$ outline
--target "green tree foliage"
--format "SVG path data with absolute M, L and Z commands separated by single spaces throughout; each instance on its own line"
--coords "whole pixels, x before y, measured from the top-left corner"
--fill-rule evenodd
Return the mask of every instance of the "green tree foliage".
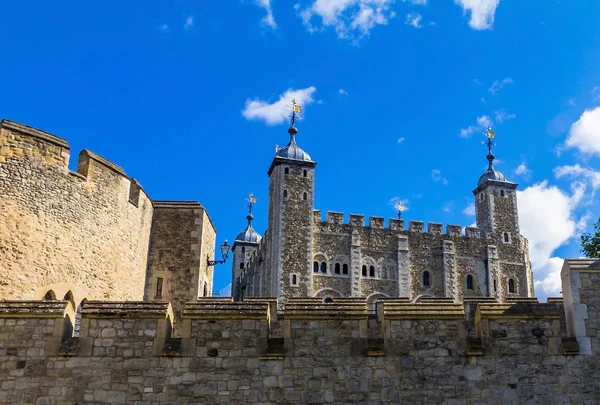
M 590 234 L 591 233 L 583 234 L 581 237 L 581 244 L 582 246 L 581 251 L 586 257 L 591 258 L 596 258 L 600 257 L 600 217 L 594 225 L 594 232 Z

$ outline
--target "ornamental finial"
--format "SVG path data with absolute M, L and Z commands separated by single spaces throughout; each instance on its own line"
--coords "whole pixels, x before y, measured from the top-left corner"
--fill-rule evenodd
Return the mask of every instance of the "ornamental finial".
M 254 193 L 249 193 L 249 194 L 248 198 L 244 199 L 250 203 L 246 206 L 249 208 L 249 212 L 247 218 L 250 222 L 253 218 L 252 211 L 252 209 L 255 203 L 256 205 L 256 199 L 253 194 Z
M 291 125 L 289 130 L 288 131 L 292 137 L 293 136 L 297 134 L 297 130 L 294 125 L 295 125 L 295 121 L 297 117 L 301 114 L 302 110 L 301 106 L 297 104 L 295 98 L 294 98 L 291 105 L 286 106 L 292 110 L 290 117 L 291 119 Z
M 492 166 L 492 163 L 495 157 L 492 152 L 492 146 L 495 146 L 495 143 L 492 142 L 493 139 L 495 139 L 495 134 L 492 130 L 491 126 L 487 125 L 489 126 L 485 129 L 487 130 L 483 132 L 483 135 L 487 137 L 487 141 L 483 142 L 487 147 L 488 151 L 488 155 L 486 157 L 489 163 L 489 167 L 491 170 Z
M 405 209 L 405 208 L 401 202 L 402 201 L 397 201 L 397 206 L 396 206 L 398 213 L 398 219 L 400 219 L 402 218 L 402 214 Z

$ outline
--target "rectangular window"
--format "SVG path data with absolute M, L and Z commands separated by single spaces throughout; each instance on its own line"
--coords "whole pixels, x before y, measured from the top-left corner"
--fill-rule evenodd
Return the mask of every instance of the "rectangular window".
M 163 282 L 163 278 L 157 278 L 156 287 L 156 292 L 155 297 L 157 298 L 161 298 L 162 296 Z

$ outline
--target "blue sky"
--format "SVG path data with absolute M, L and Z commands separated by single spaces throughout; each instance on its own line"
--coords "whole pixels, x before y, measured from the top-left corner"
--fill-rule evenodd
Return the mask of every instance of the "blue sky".
M 2 50 L 0 115 L 67 138 L 72 148 L 71 168 L 75 168 L 77 151 L 86 147 L 123 167 L 155 199 L 198 200 L 206 207 L 218 230 L 218 242 L 232 238 L 245 227 L 244 199 L 250 191 L 257 197 L 255 228 L 262 233 L 266 227 L 268 171 L 276 143 L 283 147 L 288 139 L 283 107 L 294 95 L 304 106 L 305 115 L 299 125 L 298 143 L 317 161 L 315 209 L 394 217 L 393 200 L 400 199 L 407 204 L 406 219 L 472 225 L 472 192 L 486 165 L 482 127 L 491 123 L 497 135 L 497 168 L 518 184 L 522 233 L 529 238 L 538 296 L 559 295 L 561 258 L 579 256 L 579 234 L 591 229 L 600 212 L 595 190 L 600 186 L 600 29 L 600 4 L 595 0 L 566 1 L 450 0 L 263 0 L 141 1 L 121 2 L 9 2 L 3 5 L 0 44 Z M 230 264 L 215 267 L 215 290 L 230 283 Z

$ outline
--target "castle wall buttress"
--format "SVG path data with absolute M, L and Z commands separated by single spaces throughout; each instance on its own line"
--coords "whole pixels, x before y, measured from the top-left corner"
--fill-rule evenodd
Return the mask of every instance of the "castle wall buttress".
M 148 247 L 153 210 L 152 202 L 134 179 L 129 179 L 121 168 L 93 153 L 85 150 L 80 153 L 77 172 L 68 171 L 70 148 L 65 140 L 24 125 L 4 120 L 0 125 L 0 228 L 0 277 L 4 282 L 0 287 L 0 299 L 40 299 L 45 293 L 44 286 L 74 284 L 80 292 L 78 300 L 85 298 L 116 300 L 141 300 L 143 296 Z
M 175 315 L 175 330 L 179 336 L 181 325 L 181 317 L 184 304 L 197 298 L 212 295 L 212 266 L 207 266 L 207 258 L 214 259 L 215 230 L 205 210 L 198 202 L 155 201 L 155 205 L 145 290 L 145 300 L 172 303 Z

